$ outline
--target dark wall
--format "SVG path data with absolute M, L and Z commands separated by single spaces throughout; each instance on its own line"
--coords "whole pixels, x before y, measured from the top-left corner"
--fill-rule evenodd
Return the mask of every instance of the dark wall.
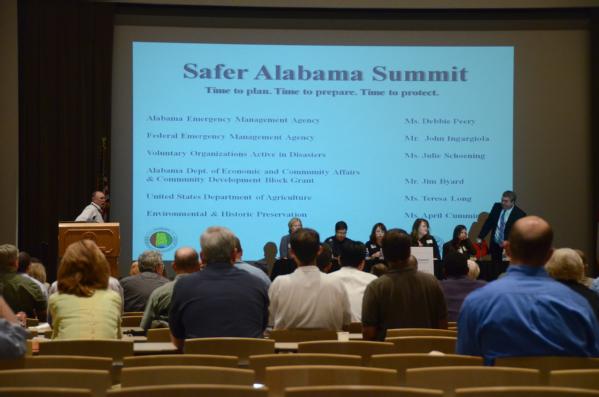
M 102 174 L 109 173 L 103 157 L 109 158 L 109 148 L 103 149 L 110 135 L 110 119 L 113 19 L 113 6 L 94 4 L 77 0 L 21 0 L 19 4 L 19 189 L 19 248 L 39 257 L 46 265 L 49 279 L 55 279 L 57 250 L 57 223 L 61 220 L 73 220 L 85 204 L 89 202 L 91 191 L 102 187 Z

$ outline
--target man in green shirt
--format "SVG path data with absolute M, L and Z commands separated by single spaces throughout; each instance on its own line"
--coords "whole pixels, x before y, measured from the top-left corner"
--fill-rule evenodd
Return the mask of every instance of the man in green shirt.
M 46 321 L 47 299 L 45 295 L 36 283 L 17 272 L 18 266 L 18 249 L 14 245 L 8 244 L 0 245 L 0 293 L 14 312 L 25 312 L 28 318 L 37 318 L 42 322 Z
M 173 269 L 176 274 L 175 280 L 155 289 L 149 297 L 140 326 L 145 330 L 152 328 L 168 328 L 168 319 L 172 293 L 175 282 L 182 277 L 200 270 L 200 266 L 198 254 L 193 248 L 187 247 L 182 247 L 175 252 L 175 256 L 173 264 Z

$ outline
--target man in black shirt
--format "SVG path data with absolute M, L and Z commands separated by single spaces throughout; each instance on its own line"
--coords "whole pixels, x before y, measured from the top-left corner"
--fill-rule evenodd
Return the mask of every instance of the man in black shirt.
M 335 225 L 335 235 L 330 237 L 326 239 L 324 243 L 328 245 L 331 249 L 332 253 L 332 259 L 333 267 L 332 271 L 338 270 L 340 268 L 339 259 L 343 247 L 349 242 L 351 242 L 351 240 L 347 238 L 347 231 L 348 227 L 346 221 L 338 221 Z

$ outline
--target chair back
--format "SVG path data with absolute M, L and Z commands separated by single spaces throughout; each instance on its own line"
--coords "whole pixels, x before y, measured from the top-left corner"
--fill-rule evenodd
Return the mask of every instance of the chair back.
M 136 367 L 157 366 L 202 366 L 225 367 L 237 367 L 238 361 L 238 357 L 234 356 L 206 355 L 185 354 L 170 354 L 166 355 L 153 355 L 129 357 L 124 358 L 123 366 L 126 368 Z
M 104 357 L 109 357 L 117 361 L 122 361 L 123 357 L 133 355 L 133 342 L 120 340 L 87 340 L 82 339 L 78 340 L 58 340 L 39 342 L 39 355 L 68 355 Z
M 561 387 L 573 387 L 593 389 L 599 389 L 599 369 L 577 369 L 573 370 L 555 370 L 550 372 L 549 379 L 549 385 Z
M 170 329 L 168 328 L 156 328 L 154 329 L 148 329 L 146 334 L 147 338 L 147 342 L 171 342 L 171 336 Z
M 301 342 L 305 341 L 328 340 L 337 340 L 337 331 L 324 329 L 274 329 L 270 335 L 270 339 L 272 339 L 276 342 Z
M 371 367 L 388 368 L 397 370 L 399 383 L 401 385 L 405 384 L 405 373 L 408 368 L 414 368 L 444 366 L 483 366 L 483 359 L 480 357 L 468 356 L 451 354 L 443 355 L 431 355 L 423 353 L 408 353 L 404 354 L 395 354 L 375 355 L 371 357 Z
M 266 367 L 265 384 L 269 389 L 270 397 L 280 397 L 284 395 L 285 388 L 297 386 L 340 385 L 361 385 L 384 386 L 397 386 L 396 371 L 387 369 L 347 366 L 336 366 L 307 365 L 303 366 L 292 366 Z
M 351 322 L 349 326 L 347 331 L 351 333 L 359 333 L 361 334 L 363 330 L 363 327 L 361 322 Z
M 438 351 L 447 354 L 455 354 L 455 350 L 457 339 L 456 337 L 436 336 L 410 336 L 406 337 L 398 337 L 386 338 L 386 342 L 392 342 L 396 348 L 396 353 L 428 353 L 432 351 Z
M 575 388 L 568 388 L 544 386 L 522 386 L 518 387 L 491 387 L 469 388 L 461 388 L 455 390 L 455 397 L 465 397 L 586 397 L 599 396 L 599 390 L 594 390 Z
M 49 387 L 0 387 L 0 397 L 92 397 L 92 393 L 89 389 L 75 388 Z
M 184 354 L 198 354 L 221 355 L 238 356 L 240 361 L 247 361 L 250 355 L 270 354 L 274 354 L 274 348 L 275 344 L 274 340 L 250 338 L 199 338 L 195 339 L 189 339 L 185 341 Z
M 113 363 L 111 358 L 107 357 L 79 356 L 57 355 L 47 356 L 35 356 L 26 358 L 24 368 L 31 369 L 35 368 L 60 369 L 74 369 L 97 370 L 111 371 Z
M 137 367 L 123 368 L 121 375 L 121 388 L 144 386 L 158 386 L 180 384 L 207 384 L 240 385 L 251 386 L 254 382 L 254 371 L 245 369 L 219 367 L 197 366 L 152 366 L 148 367 Z
M 492 386 L 538 386 L 540 383 L 540 374 L 538 370 L 517 368 L 474 366 L 459 366 L 457 367 L 445 367 L 411 368 L 406 370 L 406 385 L 410 387 L 423 387 L 443 390 L 448 395 L 452 395 L 454 390 L 458 388 Z
M 388 329 L 386 333 L 386 338 L 397 337 L 420 336 L 438 336 L 457 337 L 457 331 L 446 329 L 420 328 L 400 328 L 398 329 Z
M 39 369 L 30 369 L 10 370 L 0 371 L 0 384 L 3 387 L 49 387 L 70 388 L 85 389 L 90 390 L 93 397 L 103 397 L 108 389 L 111 385 L 111 378 L 108 371 L 71 369 Z
M 358 355 L 324 354 L 312 353 L 297 353 L 295 354 L 284 354 L 254 355 L 249 357 L 249 367 L 255 371 L 255 378 L 257 383 L 264 383 L 266 370 L 267 367 L 301 365 L 326 365 L 349 366 L 362 366 L 362 357 Z
M 122 315 L 122 317 L 132 317 L 132 316 L 136 317 L 141 316 L 143 317 L 144 312 L 124 312 Z
M 318 353 L 341 354 L 358 355 L 362 357 L 362 362 L 365 366 L 369 365 L 371 356 L 375 354 L 390 354 L 396 352 L 393 344 L 388 342 L 354 341 L 342 342 L 336 341 L 317 341 L 313 342 L 302 342 L 298 343 L 298 353 Z
M 121 327 L 139 327 L 141 323 L 143 316 L 139 315 L 138 316 L 134 315 L 129 315 L 131 316 L 125 316 L 121 318 Z
M 527 357 L 504 357 L 495 359 L 495 366 L 527 368 L 538 369 L 541 373 L 541 380 L 543 384 L 548 384 L 549 380 L 549 375 L 552 370 L 581 369 L 599 369 L 599 359 L 587 357 L 550 356 L 531 356 Z
M 255 389 L 251 386 L 225 385 L 204 385 L 182 384 L 180 385 L 150 386 L 134 387 L 117 390 L 111 390 L 106 394 L 110 397 L 268 397 L 268 388 Z
M 386 386 L 363 386 L 353 385 L 351 386 L 321 386 L 291 387 L 285 389 L 285 397 L 362 397 L 366 396 L 373 397 L 439 397 L 443 396 L 443 392 L 439 390 Z

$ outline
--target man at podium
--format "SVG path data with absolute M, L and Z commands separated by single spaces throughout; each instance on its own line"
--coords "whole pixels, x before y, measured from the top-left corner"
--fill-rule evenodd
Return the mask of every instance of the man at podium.
M 92 195 L 91 203 L 85 207 L 81 214 L 74 220 L 77 222 L 89 222 L 104 223 L 102 212 L 106 202 L 106 198 L 104 193 L 100 191 L 95 191 Z

